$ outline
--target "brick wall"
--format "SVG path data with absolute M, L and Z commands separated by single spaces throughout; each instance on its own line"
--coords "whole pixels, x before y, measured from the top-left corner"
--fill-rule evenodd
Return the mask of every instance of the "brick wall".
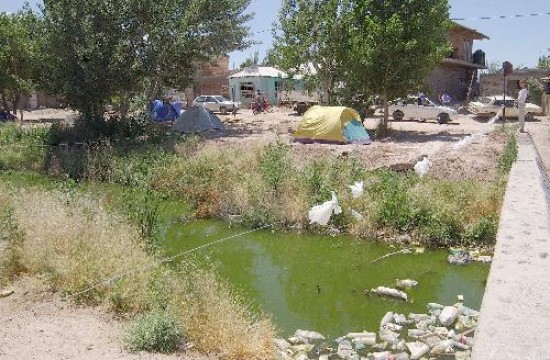
M 446 93 L 450 95 L 454 101 L 465 101 L 472 74 L 471 70 L 466 69 L 454 66 L 443 65 L 439 65 L 430 75 L 427 82 L 430 88 L 431 92 L 429 95 L 430 98 L 437 100 L 440 94 Z
M 229 56 L 223 56 L 217 59 L 216 59 L 211 62 L 206 64 L 201 68 L 198 87 L 195 89 L 197 95 L 204 94 L 216 95 L 220 94 L 226 96 L 229 94 L 229 82 L 228 77 L 230 73 L 229 68 Z

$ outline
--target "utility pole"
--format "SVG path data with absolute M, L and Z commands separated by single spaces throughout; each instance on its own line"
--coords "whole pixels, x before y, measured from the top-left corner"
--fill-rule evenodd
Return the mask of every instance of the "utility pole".
M 511 75 L 513 71 L 513 66 L 510 62 L 506 61 L 503 64 L 503 126 L 505 125 L 506 119 L 506 76 Z

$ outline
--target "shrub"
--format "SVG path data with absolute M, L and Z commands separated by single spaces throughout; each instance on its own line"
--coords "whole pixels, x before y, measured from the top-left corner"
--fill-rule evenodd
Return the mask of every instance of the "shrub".
M 176 351 L 183 334 L 182 328 L 178 323 L 176 315 L 172 312 L 159 309 L 156 309 L 151 312 L 138 318 L 134 323 L 126 339 L 127 345 L 130 351 L 142 351 L 168 353 Z
M 48 130 L 42 127 L 30 128 L 24 129 L 14 124 L 0 124 L 0 170 L 38 170 L 42 167 L 45 150 L 44 144 Z
M 272 143 L 266 146 L 264 152 L 261 156 L 259 162 L 259 168 L 264 180 L 275 192 L 279 191 L 281 183 L 291 168 L 288 156 L 289 146 L 280 142 Z

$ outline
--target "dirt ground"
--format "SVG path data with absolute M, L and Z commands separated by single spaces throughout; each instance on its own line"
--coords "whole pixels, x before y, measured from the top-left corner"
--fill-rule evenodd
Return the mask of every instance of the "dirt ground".
M 235 116 L 220 116 L 226 125 L 224 132 L 206 134 L 204 146 L 247 148 L 251 144 L 279 140 L 290 143 L 293 156 L 303 165 L 325 156 L 356 155 L 367 169 L 374 169 L 383 167 L 410 168 L 421 156 L 427 156 L 433 164 L 428 175 L 440 179 L 469 179 L 492 180 L 496 173 L 496 162 L 504 146 L 504 138 L 493 133 L 459 149 L 453 147 L 466 136 L 484 132 L 487 128 L 486 121 L 478 121 L 470 115 L 458 115 L 450 124 L 438 125 L 435 120 L 391 122 L 392 137 L 388 139 L 374 139 L 372 144 L 363 146 L 349 145 L 307 144 L 292 142 L 292 133 L 297 127 L 301 118 L 288 109 L 277 109 L 272 113 L 253 115 L 250 110 L 242 110 Z M 14 284 L 15 293 L 0 299 L 0 360 L 25 359 L 56 360 L 61 359 L 170 359 L 205 360 L 209 359 L 185 350 L 171 355 L 163 355 L 142 353 L 132 354 L 124 350 L 122 338 L 125 323 L 114 319 L 101 308 L 78 307 L 64 302 L 31 281 L 24 281 Z M 550 169 L 550 118 L 546 117 L 527 124 L 526 128 L 538 146 L 547 169 Z M 41 124 L 75 118 L 74 112 L 47 109 L 23 113 L 25 124 Z M 372 118 L 363 122 L 372 137 L 378 119 Z

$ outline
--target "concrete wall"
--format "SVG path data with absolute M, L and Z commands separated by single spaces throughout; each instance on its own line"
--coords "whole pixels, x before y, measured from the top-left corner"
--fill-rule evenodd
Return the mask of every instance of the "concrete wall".
M 550 116 L 550 94 L 542 94 L 542 98 L 541 100 L 543 112 L 545 115 Z
M 508 95 L 516 97 L 519 88 L 518 82 L 522 79 L 533 78 L 538 79 L 542 83 L 541 79 L 550 75 L 550 70 L 546 69 L 522 69 L 518 70 L 514 70 L 514 73 L 506 78 L 507 79 L 506 90 Z M 485 96 L 501 94 L 504 92 L 503 73 L 498 73 L 496 74 L 483 74 L 480 78 L 480 89 L 481 95 Z

